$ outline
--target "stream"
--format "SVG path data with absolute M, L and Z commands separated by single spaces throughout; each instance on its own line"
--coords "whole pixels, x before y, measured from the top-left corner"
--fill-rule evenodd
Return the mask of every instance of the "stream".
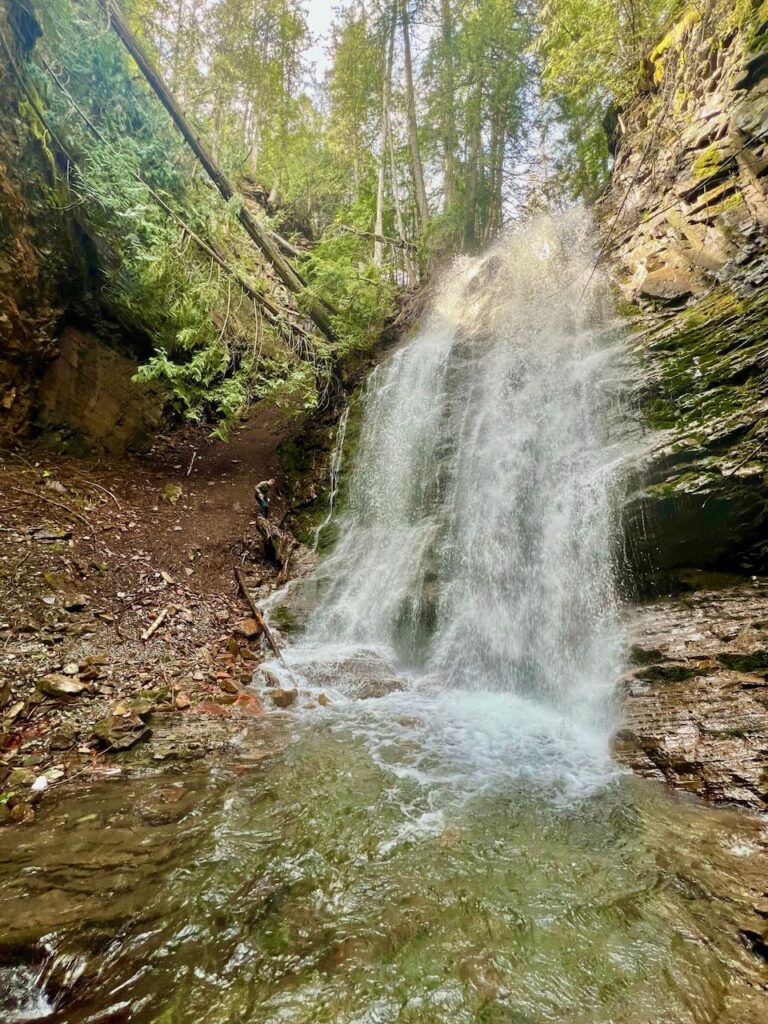
M 558 221 L 536 220 L 485 256 L 453 267 L 424 327 L 380 365 L 369 381 L 356 455 L 337 495 L 341 450 L 331 465 L 339 539 L 310 578 L 293 582 L 269 600 L 268 611 L 288 610 L 304 627 L 253 686 L 276 680 L 300 693 L 290 709 L 243 727 L 233 756 L 205 771 L 148 770 L 130 780 L 97 782 L 43 806 L 36 827 L 4 832 L 0 884 L 0 1020 L 9 1021 L 253 1024 L 493 1024 L 699 1024 L 766 1020 L 766 968 L 739 933 L 765 883 L 761 821 L 735 811 L 710 808 L 629 774 L 611 761 L 609 740 L 620 719 L 611 695 L 622 669 L 622 561 L 618 511 L 627 470 L 638 462 L 644 441 L 624 398 L 630 376 L 604 281 L 583 271 L 594 255 L 587 219 L 575 212 Z

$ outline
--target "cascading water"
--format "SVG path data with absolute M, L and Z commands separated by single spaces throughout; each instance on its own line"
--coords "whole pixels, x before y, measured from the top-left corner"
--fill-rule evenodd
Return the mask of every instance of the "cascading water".
M 431 735 L 417 740 L 430 762 L 460 753 L 467 783 L 536 768 L 545 784 L 559 774 L 593 783 L 595 765 L 606 765 L 608 694 L 620 674 L 614 564 L 616 517 L 612 507 L 623 447 L 615 333 L 605 286 L 589 269 L 593 256 L 587 215 L 577 211 L 558 220 L 541 218 L 511 236 L 483 258 L 465 261 L 450 272 L 425 326 L 372 374 L 364 400 L 362 432 L 338 527 L 339 540 L 310 583 L 296 587 L 312 593 L 304 642 L 286 652 L 291 669 L 310 684 L 359 697 L 359 676 L 381 673 L 382 660 L 409 680 L 408 694 L 392 700 L 396 706 L 430 703 Z M 379 739 L 384 725 L 380 719 L 372 731 Z
M 605 365 L 612 352 L 603 335 L 608 317 L 601 283 L 594 280 L 583 296 L 589 247 L 586 218 L 578 213 L 557 222 L 543 218 L 506 241 L 484 259 L 469 262 L 450 277 L 425 328 L 373 375 L 366 398 L 364 425 L 338 545 L 322 569 L 329 586 L 309 628 L 317 638 L 390 645 L 403 664 L 420 665 L 447 685 L 530 694 L 555 703 L 588 698 L 602 682 L 615 680 L 612 487 L 614 459 L 607 435 Z

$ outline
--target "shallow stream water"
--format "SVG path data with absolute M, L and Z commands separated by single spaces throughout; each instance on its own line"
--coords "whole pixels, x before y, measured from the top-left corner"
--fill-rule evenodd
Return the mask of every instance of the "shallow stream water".
M 538 221 L 484 258 L 456 267 L 424 328 L 374 373 L 365 396 L 362 434 L 338 523 L 338 542 L 313 577 L 275 595 L 306 627 L 269 671 L 301 693 L 292 708 L 244 728 L 237 756 L 202 773 L 147 774 L 127 782 L 100 783 L 44 805 L 36 826 L 5 831 L 0 876 L 0 1020 L 148 1024 L 492 1024 L 746 1024 L 768 1020 L 765 968 L 743 937 L 764 887 L 764 829 L 756 819 L 682 800 L 617 768 L 608 754 L 618 716 L 610 695 L 621 670 L 620 565 L 616 509 L 623 470 L 636 442 L 621 401 L 626 370 L 601 283 L 577 273 L 593 259 L 587 223 L 577 214 L 558 222 Z M 335 499 L 341 453 L 332 466 Z
M 737 933 L 764 879 L 759 825 L 745 816 L 675 799 L 661 788 L 595 761 L 591 786 L 517 770 L 514 721 L 519 709 L 509 698 L 456 694 L 448 698 L 407 692 L 274 718 L 243 735 L 241 756 L 209 773 L 146 776 L 129 782 L 102 782 L 43 809 L 37 826 L 4 834 L 0 886 L 0 1020 L 50 1020 L 70 1024 L 111 1021 L 229 1024 L 384 1024 L 388 1022 L 574 1022 L 635 1024 L 765 1020 L 765 973 Z M 263 760 L 252 755 L 266 728 L 282 749 Z

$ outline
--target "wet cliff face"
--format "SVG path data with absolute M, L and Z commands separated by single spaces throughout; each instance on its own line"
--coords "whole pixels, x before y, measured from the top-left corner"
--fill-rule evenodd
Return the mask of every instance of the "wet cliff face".
M 636 402 L 655 433 L 647 475 L 629 507 L 630 534 L 647 538 L 637 555 L 654 571 L 686 564 L 764 570 L 768 562 L 768 210 L 768 4 L 754 5 L 749 18 L 718 2 L 704 12 L 691 7 L 649 57 L 645 91 L 620 118 L 616 163 L 611 186 L 598 205 L 606 244 L 633 330 L 633 343 L 642 370 Z

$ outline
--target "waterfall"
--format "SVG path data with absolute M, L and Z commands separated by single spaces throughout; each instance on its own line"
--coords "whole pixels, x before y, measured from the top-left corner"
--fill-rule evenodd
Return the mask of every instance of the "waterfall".
M 593 256 L 587 216 L 577 211 L 557 220 L 542 217 L 508 237 L 483 258 L 464 261 L 449 271 L 427 323 L 372 375 L 365 398 L 362 432 L 339 529 L 340 539 L 320 569 L 321 594 L 307 631 L 317 641 L 385 647 L 402 666 L 416 669 L 447 687 L 510 692 L 559 706 L 581 706 L 616 680 L 616 605 L 613 560 L 615 521 L 612 506 L 617 460 L 609 432 L 616 397 L 615 372 L 607 372 L 617 348 L 604 282 L 588 269 Z
M 339 420 L 334 447 L 331 454 L 329 469 L 329 489 L 328 508 L 325 518 L 318 524 L 313 532 L 312 550 L 317 551 L 322 533 L 330 523 L 333 517 L 338 489 L 343 456 L 343 452 L 349 413 L 349 405 L 343 411 Z

